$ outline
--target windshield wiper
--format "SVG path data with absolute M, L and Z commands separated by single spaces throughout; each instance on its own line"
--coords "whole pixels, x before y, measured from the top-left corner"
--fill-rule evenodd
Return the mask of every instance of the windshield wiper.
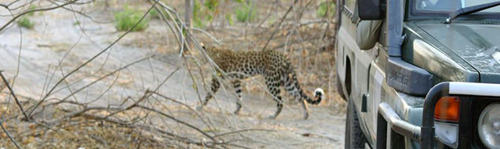
M 496 1 L 498 2 L 494 2 L 478 5 L 462 8 L 459 9 L 451 13 L 449 17 L 446 19 L 445 24 L 448 24 L 452 22 L 452 20 L 460 16 L 466 15 L 480 11 L 493 7 L 500 5 L 500 1 Z

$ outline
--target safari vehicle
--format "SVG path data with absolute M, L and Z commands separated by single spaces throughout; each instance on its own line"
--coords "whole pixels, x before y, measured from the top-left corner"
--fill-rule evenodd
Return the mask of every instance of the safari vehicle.
M 337 0 L 337 21 L 336 63 L 338 78 L 337 83 L 340 95 L 348 101 L 345 144 L 347 148 L 455 148 L 500 148 L 500 6 L 500 2 L 488 0 Z

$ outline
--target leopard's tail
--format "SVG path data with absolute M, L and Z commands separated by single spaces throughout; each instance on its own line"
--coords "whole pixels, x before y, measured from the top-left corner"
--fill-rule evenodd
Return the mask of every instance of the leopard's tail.
M 292 95 L 296 98 L 300 98 L 305 99 L 308 103 L 313 104 L 319 104 L 322 100 L 324 95 L 324 91 L 320 88 L 317 88 L 314 93 L 314 96 L 315 100 L 313 100 L 302 91 L 304 90 L 301 89 L 295 73 L 293 70 L 287 74 L 286 75 L 284 80 L 284 84 L 286 91 Z

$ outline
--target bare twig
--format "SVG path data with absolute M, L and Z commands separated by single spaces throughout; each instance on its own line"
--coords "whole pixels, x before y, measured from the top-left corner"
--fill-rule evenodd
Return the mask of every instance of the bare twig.
M 154 7 L 157 3 L 156 3 L 148 9 L 148 10 L 141 18 L 137 23 L 135 23 L 133 27 L 132 27 L 117 39 L 113 42 L 110 45 L 100 52 L 92 57 L 92 58 L 88 60 L 64 76 L 51 88 L 42 99 L 42 100 L 35 105 L 30 114 L 31 115 L 42 102 L 49 97 L 56 87 L 66 79 L 66 78 L 85 66 L 92 61 L 102 54 L 108 50 L 124 37 L 134 29 L 137 27 L 140 22 L 142 22 L 147 15 Z M 0 30 L 1 32 L 1 28 Z
M 0 71 L 0 75 L 3 81 L 9 90 L 11 94 L 14 98 L 16 102 L 16 103 L 19 107 L 25 117 L 25 120 L 29 121 L 30 119 L 30 118 L 25 112 L 22 106 L 19 101 L 19 100 L 15 94 L 9 83 L 5 77 L 2 73 L 2 71 Z
M 265 50 L 267 47 L 269 43 L 273 38 L 274 36 L 277 32 L 281 26 L 281 25 L 286 18 L 289 13 L 290 13 L 294 6 L 298 1 L 299 0 L 294 0 L 293 4 L 292 4 L 284 15 L 281 20 L 276 27 L 276 28 L 269 38 L 266 43 L 262 49 L 263 50 Z
M 275 130 L 261 129 L 245 129 L 241 130 L 235 131 L 224 133 L 222 133 L 215 136 L 213 137 L 220 137 L 228 135 L 240 133 L 244 132 L 257 131 L 264 131 L 268 132 L 273 131 Z
M 212 136 L 208 134 L 202 130 L 197 127 L 190 124 L 184 121 L 178 119 L 170 115 L 165 113 L 149 107 L 146 107 L 141 105 L 137 105 L 134 107 L 136 107 L 147 110 L 154 112 L 166 117 L 175 121 L 179 123 L 189 127 L 197 131 L 210 139 L 215 142 L 216 142 L 216 139 Z
M 22 13 L 17 15 L 1 27 L 0 28 L 0 32 L 2 32 L 6 27 L 12 23 L 17 19 L 21 17 L 26 14 L 35 12 L 40 11 L 46 11 L 53 10 L 58 8 L 63 7 L 70 4 L 77 2 L 79 0 L 72 0 L 68 2 L 61 5 L 55 6 L 56 7 L 43 8 L 30 10 L 23 12 Z
M 21 148 L 18 144 L 6 129 L 3 125 L 3 122 L 0 118 L 0 126 L 2 129 L 6 134 L 15 146 L 19 149 L 21 149 Z
M 6 8 L 4 9 L 9 9 L 7 5 L 4 4 L 0 4 L 0 6 Z

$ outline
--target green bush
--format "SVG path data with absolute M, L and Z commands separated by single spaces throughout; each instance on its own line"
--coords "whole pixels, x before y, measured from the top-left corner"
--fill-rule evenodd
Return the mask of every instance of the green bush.
M 133 28 L 136 23 L 138 22 L 140 23 L 131 31 L 141 31 L 147 28 L 150 20 L 149 18 L 146 18 L 139 22 L 140 20 L 143 16 L 144 15 L 141 11 L 129 9 L 126 5 L 125 7 L 126 8 L 122 11 L 115 13 L 114 18 L 115 16 L 116 28 L 119 31 L 127 31 Z
M 231 13 L 230 15 L 229 13 L 225 15 L 226 20 L 228 21 L 229 25 L 233 25 L 234 23 L 233 19 L 231 15 Z
M 32 22 L 31 21 L 28 17 L 21 17 L 17 22 L 20 27 L 29 28 L 27 29 L 32 29 L 34 27 L 34 23 Z
M 35 5 L 31 5 L 28 9 L 28 11 L 31 11 L 36 9 L 37 7 Z M 26 14 L 28 16 L 34 16 L 34 13 L 36 12 L 31 12 Z
M 215 12 L 219 4 L 219 0 L 207 0 L 204 5 L 209 11 Z
M 157 9 L 152 9 L 149 13 L 150 18 L 155 19 L 161 19 L 162 16 L 160 15 L 162 14 L 164 15 L 166 19 L 170 20 L 170 17 L 168 17 L 166 10 L 161 7 L 157 8 L 161 11 L 159 13 Z
M 242 3 L 246 1 L 244 0 L 235 0 L 235 2 L 240 3 Z
M 335 14 L 335 3 L 331 2 L 324 2 L 320 4 L 316 12 L 317 16 L 320 17 L 325 17 L 323 16 L 327 15 L 327 9 L 330 13 L 329 17 L 330 16 L 334 16 Z M 331 8 L 328 8 L 328 6 L 329 4 L 330 5 L 329 7 Z
M 256 10 L 252 8 L 251 4 L 241 4 L 241 6 L 235 10 L 236 17 L 239 22 L 245 22 L 254 20 L 256 16 Z
M 161 17 L 159 13 L 156 9 L 152 9 L 149 13 L 149 16 L 152 18 L 160 18 Z
M 193 11 L 192 22 L 193 20 L 193 26 L 197 28 L 200 28 L 204 26 L 204 22 L 202 18 L 201 17 L 200 12 L 202 12 L 201 7 L 201 5 L 199 1 L 195 0 L 194 2 Z

